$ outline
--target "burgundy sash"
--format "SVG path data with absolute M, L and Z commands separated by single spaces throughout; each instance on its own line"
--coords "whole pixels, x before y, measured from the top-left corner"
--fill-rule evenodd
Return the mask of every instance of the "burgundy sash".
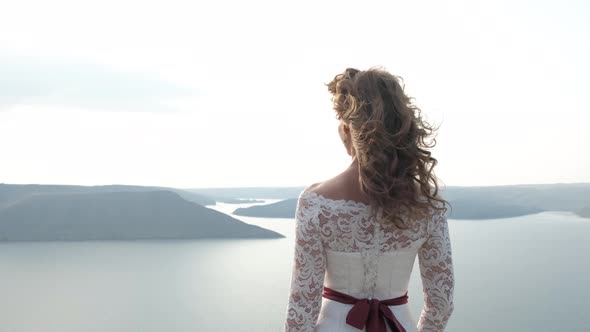
M 401 297 L 383 300 L 363 298 L 365 299 L 358 299 L 324 286 L 322 296 L 335 301 L 347 304 L 354 304 L 347 316 L 346 323 L 360 330 L 366 326 L 366 332 L 386 332 L 385 321 L 389 326 L 393 332 L 407 332 L 395 317 L 388 305 L 400 305 L 408 302 L 408 297 L 407 292 Z

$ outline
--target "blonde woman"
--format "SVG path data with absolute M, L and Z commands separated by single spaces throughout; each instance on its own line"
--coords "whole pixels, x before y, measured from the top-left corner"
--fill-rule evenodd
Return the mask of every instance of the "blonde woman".
M 299 195 L 296 210 L 295 250 L 284 332 L 409 332 L 444 331 L 453 310 L 454 277 L 449 233 L 446 215 L 448 202 L 439 195 L 438 184 L 432 168 L 438 163 L 429 150 L 436 142 L 428 140 L 435 130 L 421 117 L 420 111 L 403 91 L 399 78 L 381 69 L 360 70 L 349 68 L 328 83 L 339 125 L 337 131 L 352 162 L 343 172 L 323 182 L 311 185 Z M 417 323 L 409 307 L 407 290 L 412 268 L 417 255 L 423 286 L 424 305 Z

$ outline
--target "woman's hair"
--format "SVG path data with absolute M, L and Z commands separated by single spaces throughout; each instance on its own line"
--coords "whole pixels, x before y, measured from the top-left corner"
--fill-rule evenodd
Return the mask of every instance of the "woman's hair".
M 327 86 L 333 96 L 332 100 L 338 119 L 342 119 L 348 124 L 360 171 L 359 178 L 361 189 L 369 198 L 371 206 L 378 207 L 372 210 L 374 214 L 378 211 L 378 220 L 390 220 L 399 228 L 406 229 L 410 225 L 402 218 L 404 210 L 413 216 L 428 215 L 432 208 L 446 211 L 447 201 L 440 197 L 437 179 L 432 169 L 438 162 L 427 149 L 437 144 L 434 136 L 429 144 L 428 139 L 438 128 L 433 127 L 421 117 L 421 111 L 405 93 L 404 88 L 400 83 L 402 79 L 393 75 L 382 69 L 374 68 L 364 71 L 348 68 L 342 73 L 337 75 Z

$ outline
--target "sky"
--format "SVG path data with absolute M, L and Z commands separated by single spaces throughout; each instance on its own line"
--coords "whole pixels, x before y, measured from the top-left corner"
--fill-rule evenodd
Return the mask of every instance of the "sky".
M 590 102 L 586 96 L 590 83 L 590 3 L 583 1 L 202 1 L 23 1 L 3 3 L 0 13 L 0 183 L 20 183 L 95 185 L 118 184 L 166 186 L 185 188 L 258 186 L 304 186 L 332 178 L 351 164 L 337 132 L 338 125 L 325 84 L 347 67 L 362 69 L 379 66 L 404 79 L 405 87 L 429 122 L 440 126 L 433 155 L 438 161 L 435 171 L 442 184 L 467 186 L 542 183 L 590 182 Z

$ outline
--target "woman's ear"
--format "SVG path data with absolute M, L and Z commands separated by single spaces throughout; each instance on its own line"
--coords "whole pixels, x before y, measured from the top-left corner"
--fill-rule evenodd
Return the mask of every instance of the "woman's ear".
M 347 134 L 350 132 L 350 129 L 348 125 L 344 124 L 343 127 L 344 132 Z

